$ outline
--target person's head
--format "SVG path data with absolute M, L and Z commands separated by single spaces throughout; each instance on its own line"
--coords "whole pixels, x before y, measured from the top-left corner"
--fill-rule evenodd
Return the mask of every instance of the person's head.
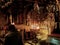
M 14 25 L 9 25 L 8 27 L 8 31 L 15 32 L 17 32 L 17 30 Z

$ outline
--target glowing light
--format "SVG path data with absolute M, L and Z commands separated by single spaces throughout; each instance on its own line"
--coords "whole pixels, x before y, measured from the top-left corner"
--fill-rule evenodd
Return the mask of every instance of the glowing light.
M 16 23 L 13 23 L 15 22 L 11 23 L 13 25 Z
M 35 28 L 39 29 L 39 25 L 38 27 Z
M 39 29 L 39 25 L 37 24 L 33 24 L 32 26 L 31 24 L 31 29 Z

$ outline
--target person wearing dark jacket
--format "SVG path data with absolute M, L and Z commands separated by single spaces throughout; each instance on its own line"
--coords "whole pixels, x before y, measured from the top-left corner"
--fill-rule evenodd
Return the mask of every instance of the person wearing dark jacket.
M 19 35 L 14 25 L 9 25 L 8 27 L 8 31 L 10 31 L 6 34 L 5 38 L 5 42 L 4 45 L 23 45 L 22 40 L 21 36 L 20 38 Z

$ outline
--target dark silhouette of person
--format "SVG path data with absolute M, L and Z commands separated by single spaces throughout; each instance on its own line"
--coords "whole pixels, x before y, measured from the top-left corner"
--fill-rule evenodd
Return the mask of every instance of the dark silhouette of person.
M 5 41 L 4 45 L 23 45 L 22 40 L 21 36 L 20 38 L 18 33 L 17 30 L 14 25 L 9 25 L 8 28 L 8 32 L 5 37 Z

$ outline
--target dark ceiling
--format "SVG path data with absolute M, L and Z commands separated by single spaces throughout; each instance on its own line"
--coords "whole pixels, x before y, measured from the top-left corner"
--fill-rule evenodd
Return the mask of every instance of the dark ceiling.
M 33 3 L 34 5 L 35 1 L 37 1 L 40 6 L 44 6 L 48 4 L 54 4 L 55 2 L 55 0 L 17 0 L 13 0 L 12 3 L 11 3 L 6 6 L 5 5 L 6 3 L 10 1 L 11 0 L 6 1 L 8 0 L 2 0 L 4 1 L 0 1 L 0 11 L 6 14 L 8 13 L 12 13 L 13 15 L 16 14 L 23 13 L 25 9 L 31 10 L 29 9 L 33 8 Z M 3 8 L 1 7 L 4 6 Z

